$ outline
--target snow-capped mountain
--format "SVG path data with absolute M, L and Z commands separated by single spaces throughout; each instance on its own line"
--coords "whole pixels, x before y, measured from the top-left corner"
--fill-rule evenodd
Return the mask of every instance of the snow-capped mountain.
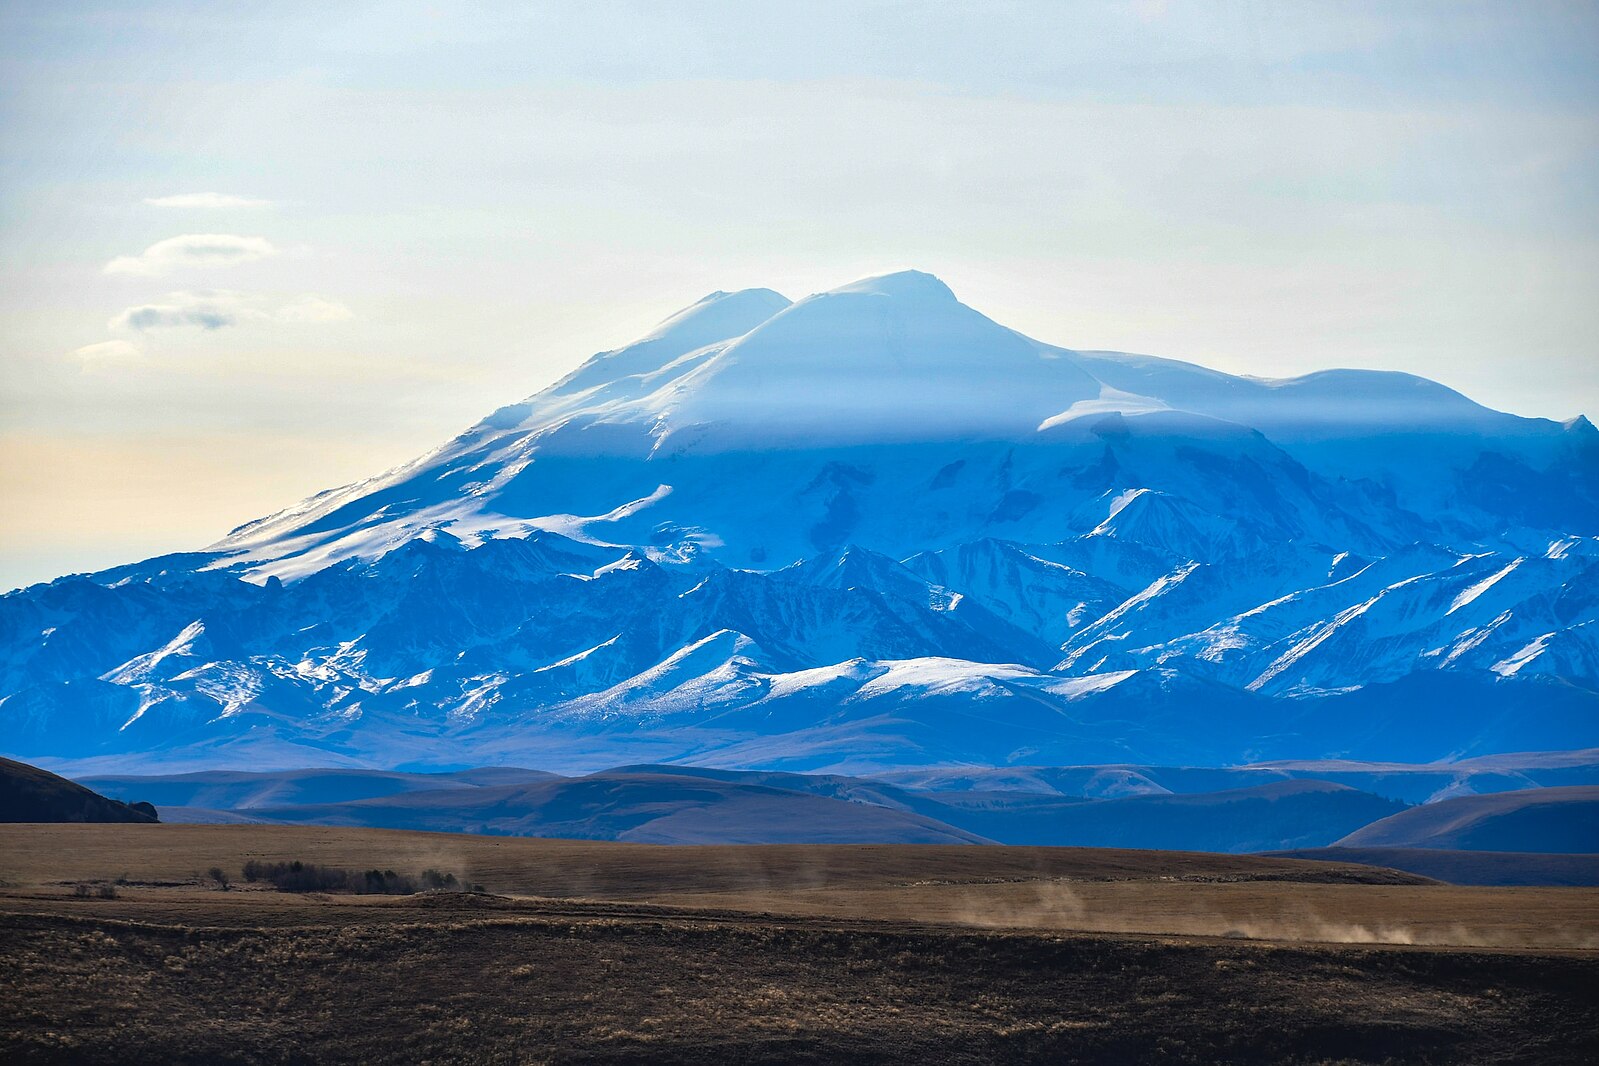
M 1599 745 L 1599 432 L 1583 417 L 1564 424 L 1493 412 L 1434 382 L 1397 373 L 1336 370 L 1283 381 L 1235 377 L 1172 360 L 1050 347 L 992 322 L 927 274 L 906 271 L 790 302 L 770 289 L 714 294 L 413 462 L 243 526 L 206 550 L 60 580 L 0 597 L 0 749 L 28 758 L 175 765 L 445 765 L 513 759 L 561 770 L 648 760 L 791 768 L 1347 757 L 1405 760 Z

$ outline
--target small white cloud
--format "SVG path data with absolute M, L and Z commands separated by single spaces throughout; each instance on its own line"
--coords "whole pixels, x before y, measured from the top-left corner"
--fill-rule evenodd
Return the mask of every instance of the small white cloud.
M 273 206 L 273 201 L 242 196 L 212 192 L 179 194 L 145 199 L 144 204 L 165 208 L 192 209 L 263 208 Z
M 193 234 L 174 237 L 155 243 L 138 256 L 124 256 L 113 259 L 104 268 L 104 273 L 159 276 L 178 268 L 200 266 L 225 266 L 260 260 L 276 254 L 277 249 L 265 238 L 220 234 Z
M 143 350 L 140 346 L 129 341 L 117 339 L 86 345 L 71 351 L 69 355 L 83 360 L 88 363 L 120 360 L 134 358 L 142 354 Z
M 341 303 L 313 294 L 307 294 L 289 299 L 223 290 L 172 292 L 156 302 L 128 307 L 111 319 L 107 326 L 114 330 L 132 330 L 142 332 L 154 329 L 193 327 L 208 331 L 254 322 L 274 321 L 297 324 L 324 323 L 351 319 L 353 313 Z

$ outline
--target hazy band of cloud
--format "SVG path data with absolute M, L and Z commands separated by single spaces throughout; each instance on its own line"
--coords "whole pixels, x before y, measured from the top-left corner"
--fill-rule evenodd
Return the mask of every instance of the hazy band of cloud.
M 107 328 L 142 332 L 153 329 L 195 327 L 209 331 L 251 322 L 322 323 L 347 320 L 353 317 L 351 311 L 341 303 L 311 293 L 286 299 L 226 290 L 171 292 L 160 301 L 128 307 L 111 319 Z
M 148 276 L 159 276 L 179 268 L 225 266 L 256 261 L 276 254 L 277 250 L 266 238 L 225 234 L 190 234 L 169 238 L 153 244 L 138 255 L 116 257 L 105 265 L 103 273 Z
M 108 329 L 143 334 L 152 330 L 194 328 L 207 332 L 246 324 L 279 323 L 294 325 L 321 324 L 348 320 L 354 317 L 349 308 L 335 300 L 311 293 L 288 297 L 264 295 L 225 290 L 171 292 L 159 301 L 127 307 L 108 322 Z M 66 354 L 86 366 L 111 365 L 137 359 L 146 353 L 142 344 L 135 340 L 116 338 L 77 347 Z
M 273 201 L 251 197 L 213 192 L 198 192 L 157 197 L 145 198 L 143 202 L 147 205 L 165 208 L 189 209 L 265 208 L 273 206 Z

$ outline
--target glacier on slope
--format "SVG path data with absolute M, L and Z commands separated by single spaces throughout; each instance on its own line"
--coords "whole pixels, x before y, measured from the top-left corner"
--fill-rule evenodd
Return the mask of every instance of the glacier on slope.
M 905 271 L 792 302 L 765 288 L 714 294 L 413 462 L 238 528 L 213 546 L 0 596 L 0 750 L 70 765 L 447 765 L 515 759 L 567 771 L 663 759 L 787 769 L 1346 757 L 1423 761 L 1490 752 L 1594 746 L 1599 720 L 1599 433 L 1582 417 L 1563 424 L 1493 412 L 1436 383 L 1397 373 L 1336 370 L 1289 380 L 1243 379 L 1175 361 L 1047 346 L 986 319 L 930 275 Z

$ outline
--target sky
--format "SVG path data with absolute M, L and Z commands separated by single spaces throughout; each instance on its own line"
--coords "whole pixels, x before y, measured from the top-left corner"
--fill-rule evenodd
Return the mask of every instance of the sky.
M 235 525 L 409 459 L 712 291 L 767 286 L 794 297 L 904 267 L 931 271 L 988 316 L 1052 344 L 1159 354 L 1241 373 L 1282 377 L 1330 367 L 1394 368 L 1435 378 L 1494 408 L 1560 420 L 1599 410 L 1599 4 L 1046 2 L 648 3 L 0 3 L 0 589 L 211 543 Z

